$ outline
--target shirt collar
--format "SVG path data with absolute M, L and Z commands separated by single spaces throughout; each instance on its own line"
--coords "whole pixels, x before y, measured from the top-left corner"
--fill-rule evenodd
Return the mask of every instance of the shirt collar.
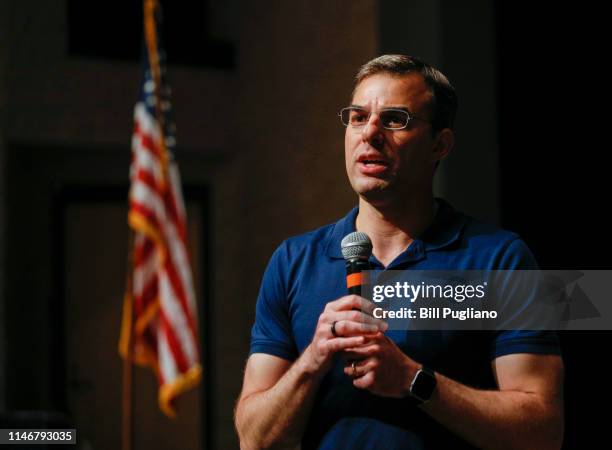
M 448 203 L 444 199 L 436 198 L 439 205 L 438 211 L 431 225 L 420 237 L 415 239 L 414 241 L 405 252 L 398 256 L 392 265 L 401 258 L 403 261 L 407 257 L 411 260 L 422 259 L 424 253 L 446 247 L 452 244 L 459 239 L 466 222 L 466 216 L 458 212 Z M 329 257 L 343 259 L 341 251 L 341 240 L 349 233 L 356 231 L 355 224 L 356 219 L 359 209 L 355 206 L 349 213 L 335 224 L 327 243 L 326 249 L 326 253 Z

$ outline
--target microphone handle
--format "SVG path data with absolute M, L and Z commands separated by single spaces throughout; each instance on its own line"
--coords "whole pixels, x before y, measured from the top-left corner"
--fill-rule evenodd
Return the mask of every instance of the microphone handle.
M 369 261 L 365 259 L 353 259 L 346 261 L 346 273 L 347 275 L 346 279 L 348 294 L 358 295 L 362 296 L 362 286 L 368 284 L 368 272 L 370 269 Z

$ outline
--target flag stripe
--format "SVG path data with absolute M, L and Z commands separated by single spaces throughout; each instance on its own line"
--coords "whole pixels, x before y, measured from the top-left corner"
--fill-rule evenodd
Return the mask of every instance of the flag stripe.
M 135 155 L 132 164 L 132 168 L 136 170 L 140 168 L 147 171 L 151 172 L 154 177 L 159 184 L 163 186 L 164 177 L 163 173 L 164 167 L 158 156 L 140 145 L 140 139 L 134 138 L 132 143 L 132 147 L 135 151 Z
M 160 330 L 162 335 L 164 336 L 168 344 L 169 349 L 176 364 L 176 369 L 181 372 L 185 372 L 188 368 L 187 361 L 183 349 L 182 341 L 177 337 L 175 328 L 173 323 L 169 322 L 168 318 L 165 313 L 164 309 L 161 309 L 159 315 Z
M 169 323 L 173 326 L 173 330 L 182 344 L 182 348 L 190 361 L 195 361 L 197 357 L 197 346 L 194 337 L 194 332 L 190 328 L 188 322 L 188 316 L 184 315 L 181 307 L 165 272 L 161 272 L 160 279 L 160 299 L 161 309 Z
M 162 157 L 159 147 L 156 143 L 153 136 L 149 133 L 141 128 L 143 122 L 135 122 L 134 131 L 134 136 L 137 140 L 137 144 L 141 146 L 142 149 L 147 151 L 151 153 L 156 159 L 161 159 Z
M 146 263 L 151 262 L 152 258 L 155 248 L 154 242 L 142 235 L 139 235 L 139 238 L 137 242 L 135 242 L 134 265 L 138 268 Z
M 143 289 L 138 298 L 139 302 L 140 303 L 136 305 L 144 309 L 150 304 L 157 298 L 159 293 L 158 284 L 158 277 L 153 275 L 144 285 Z
M 165 267 L 169 282 L 177 300 L 181 307 L 183 316 L 184 316 L 192 335 L 192 339 L 196 340 L 197 332 L 194 318 L 189 314 L 190 308 L 187 303 L 187 299 L 185 291 L 177 273 L 176 274 L 175 267 L 168 261 Z
M 148 188 L 157 193 L 160 194 L 162 190 L 162 188 L 157 181 L 152 173 L 141 168 L 138 168 L 137 172 L 135 177 L 137 181 L 142 183 L 148 187 Z

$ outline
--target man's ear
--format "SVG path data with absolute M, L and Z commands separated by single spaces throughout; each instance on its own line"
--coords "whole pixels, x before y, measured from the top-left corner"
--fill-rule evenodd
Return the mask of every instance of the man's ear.
M 452 130 L 448 128 L 445 128 L 438 133 L 433 148 L 433 159 L 436 161 L 440 161 L 446 158 L 450 153 L 454 146 L 455 139 L 454 134 Z

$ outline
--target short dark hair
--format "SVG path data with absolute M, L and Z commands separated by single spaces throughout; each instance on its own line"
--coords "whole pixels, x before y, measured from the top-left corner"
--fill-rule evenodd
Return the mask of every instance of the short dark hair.
M 416 57 L 396 54 L 380 56 L 368 62 L 361 67 L 355 77 L 353 96 L 358 85 L 365 79 L 375 74 L 384 73 L 401 76 L 411 73 L 417 73 L 421 74 L 432 95 L 432 132 L 435 133 L 445 128 L 453 128 L 458 103 L 454 87 L 450 83 L 446 76 L 437 69 Z

